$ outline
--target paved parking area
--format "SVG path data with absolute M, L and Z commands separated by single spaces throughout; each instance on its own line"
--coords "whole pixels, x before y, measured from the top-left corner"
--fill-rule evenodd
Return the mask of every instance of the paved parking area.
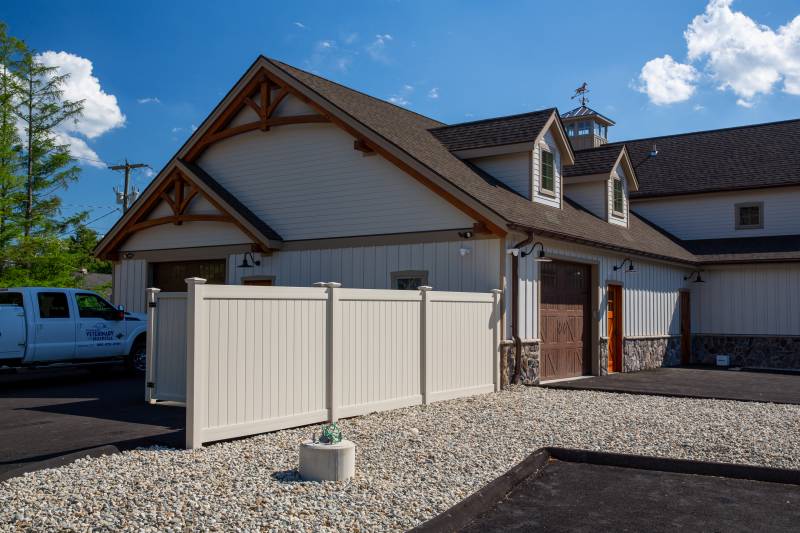
M 144 383 L 142 377 L 132 377 L 115 365 L 90 368 L 44 368 L 0 373 L 0 480 L 28 471 L 59 464 L 87 454 L 93 455 L 155 444 L 177 447 L 182 447 L 184 440 L 185 409 L 174 406 L 152 406 L 144 403 Z
M 728 370 L 693 367 L 661 368 L 637 372 L 612 374 L 544 384 L 542 386 L 561 389 L 594 390 L 599 391 L 697 398 L 709 398 L 800 405 L 800 373 L 775 373 L 758 371 Z

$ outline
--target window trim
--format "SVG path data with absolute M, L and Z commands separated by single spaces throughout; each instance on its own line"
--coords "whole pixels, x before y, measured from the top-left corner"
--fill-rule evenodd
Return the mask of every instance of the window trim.
M 421 286 L 428 286 L 428 271 L 422 270 L 404 270 L 402 271 L 395 271 L 390 273 L 391 281 L 391 290 L 402 290 L 397 287 L 397 280 L 405 278 L 421 278 L 422 282 Z
M 626 217 L 625 216 L 625 192 L 624 183 L 622 182 L 622 178 L 618 176 L 614 176 L 612 179 L 612 185 L 611 194 L 612 215 L 622 218 Z M 620 185 L 622 206 L 622 210 L 616 210 L 616 193 L 615 186 L 618 181 Z
M 539 166 L 539 181 L 538 185 L 540 194 L 543 194 L 554 197 L 556 196 L 556 158 L 552 151 L 543 147 L 540 147 Z M 552 157 L 552 162 L 551 166 L 552 170 L 552 181 L 553 185 L 552 189 L 549 189 L 544 186 L 544 166 L 545 168 L 544 157 L 545 152 Z
M 763 229 L 764 225 L 764 201 L 758 202 L 747 202 L 737 203 L 734 205 L 735 227 L 736 230 Z M 759 219 L 758 224 L 749 224 L 745 225 L 740 223 L 740 209 L 748 207 L 758 207 Z
M 71 308 L 69 295 L 65 291 L 52 290 L 48 291 L 40 291 L 36 293 L 36 305 L 38 317 L 39 320 L 72 320 L 72 314 L 74 310 Z M 55 317 L 46 317 L 42 316 L 41 296 L 47 294 L 61 294 L 65 299 L 67 314 L 67 316 Z
M 93 297 L 109 305 L 110 309 L 107 310 L 107 315 L 118 311 L 118 308 L 99 295 L 88 291 L 76 291 L 73 295 L 75 305 L 75 309 L 77 313 L 77 318 L 82 319 L 101 319 L 110 320 L 106 317 L 96 316 L 83 316 L 81 308 L 78 299 L 81 296 L 88 296 Z

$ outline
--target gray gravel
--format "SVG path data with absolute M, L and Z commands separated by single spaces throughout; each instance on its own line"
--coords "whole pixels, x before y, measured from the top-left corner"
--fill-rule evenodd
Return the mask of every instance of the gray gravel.
M 800 468 L 800 406 L 685 399 L 534 388 L 517 388 L 499 393 L 370 415 L 341 422 L 346 436 L 357 444 L 357 475 L 345 484 L 300 482 L 296 476 L 297 445 L 319 427 L 288 430 L 211 446 L 195 451 L 147 449 L 94 459 L 83 459 L 65 467 L 33 473 L 0 484 L 0 529 L 7 531 L 32 530 L 135 530 L 139 531 L 244 530 L 383 531 L 408 529 L 456 503 L 542 446 L 552 445 L 660 456 Z

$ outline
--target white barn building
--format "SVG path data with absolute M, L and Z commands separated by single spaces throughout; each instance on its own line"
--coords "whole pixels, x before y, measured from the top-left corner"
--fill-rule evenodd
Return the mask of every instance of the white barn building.
M 733 355 L 733 365 L 798 369 L 800 362 L 800 221 L 791 208 L 800 198 L 800 120 L 613 144 L 606 141 L 612 121 L 584 106 L 563 115 L 552 109 L 449 126 L 271 59 L 260 57 L 99 244 L 97 255 L 114 260 L 114 300 L 134 311 L 144 311 L 146 286 L 182 292 L 186 276 L 200 276 L 212 283 L 305 286 L 321 281 L 338 281 L 347 287 L 413 289 L 423 284 L 450 291 L 504 290 L 504 376 L 527 382 L 696 362 L 709 363 L 717 352 Z

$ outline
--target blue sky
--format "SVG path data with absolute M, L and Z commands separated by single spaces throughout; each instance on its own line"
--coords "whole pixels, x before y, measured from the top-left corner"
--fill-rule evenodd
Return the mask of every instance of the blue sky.
M 574 105 L 569 96 L 585 80 L 591 87 L 590 105 L 618 122 L 609 137 L 619 140 L 800 117 L 800 17 L 800 6 L 794 1 L 722 0 L 705 1 L 519 2 L 435 1 L 311 2 L 75 2 L 27 0 L 2 3 L 0 17 L 13 33 L 38 51 L 66 52 L 48 56 L 83 68 L 76 77 L 75 95 L 87 91 L 92 115 L 72 136 L 86 148 L 79 153 L 112 165 L 126 158 L 160 169 L 260 52 L 448 123 L 459 122 L 556 106 L 564 112 Z M 66 212 L 89 208 L 94 219 L 114 209 L 112 187 L 121 183 L 121 175 L 104 169 L 101 163 L 84 159 L 82 179 L 63 194 Z M 100 232 L 107 230 L 119 214 L 113 213 L 91 225 Z M 142 189 L 151 178 L 143 171 L 135 173 L 135 184 Z

